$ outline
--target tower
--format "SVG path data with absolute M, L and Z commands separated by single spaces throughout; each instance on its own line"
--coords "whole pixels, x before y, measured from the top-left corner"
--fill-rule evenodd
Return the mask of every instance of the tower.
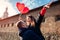
M 7 6 L 3 15 L 3 18 L 7 18 L 8 16 L 8 8 Z

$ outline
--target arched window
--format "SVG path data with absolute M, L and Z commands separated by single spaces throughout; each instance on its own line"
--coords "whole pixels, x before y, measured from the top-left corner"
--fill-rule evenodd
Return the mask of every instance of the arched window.
M 14 23 L 12 23 L 12 26 L 14 26 Z
M 4 24 L 4 27 L 6 27 L 6 24 Z
M 9 24 L 6 26 L 9 27 Z
M 2 29 L 2 24 L 1 27 Z
M 45 16 L 42 21 L 43 22 L 45 22 Z
M 56 21 L 60 21 L 60 15 L 56 15 L 55 20 Z

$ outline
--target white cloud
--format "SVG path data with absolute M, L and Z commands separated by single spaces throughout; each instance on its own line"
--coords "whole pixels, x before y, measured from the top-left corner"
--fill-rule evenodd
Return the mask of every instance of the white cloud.
M 6 7 L 8 7 L 8 10 L 9 16 L 12 16 L 17 14 L 16 10 L 14 8 L 9 1 L 10 0 L 0 0 L 0 17 L 2 17 Z

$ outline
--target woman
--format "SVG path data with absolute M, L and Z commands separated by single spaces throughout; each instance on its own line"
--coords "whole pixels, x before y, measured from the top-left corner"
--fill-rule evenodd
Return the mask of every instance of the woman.
M 40 26 L 43 19 L 44 15 L 46 11 L 46 8 L 49 8 L 49 5 L 45 6 L 44 6 L 39 14 L 40 14 L 39 19 L 38 17 L 37 23 L 34 17 L 32 16 L 27 16 L 26 19 L 27 27 L 26 24 L 24 22 L 20 21 L 17 26 L 18 26 L 18 27 L 21 31 L 20 35 L 23 39 L 24 40 L 45 40 L 43 36 L 42 35 L 41 31 L 40 30 Z
M 37 23 L 34 17 L 33 16 L 28 16 L 26 17 L 26 23 L 27 23 L 28 27 L 29 30 L 31 30 L 34 32 L 33 34 L 35 33 L 36 35 L 38 35 L 38 37 L 40 37 L 40 39 L 37 40 L 45 40 L 40 30 L 40 26 L 43 19 L 44 15 L 46 11 L 46 8 L 44 6 L 43 8 L 39 14 L 41 15 L 39 17 L 37 21 Z M 31 31 L 29 32 L 30 35 Z M 32 38 L 35 37 L 33 36 Z M 30 39 L 32 39 L 30 38 Z M 43 12 L 44 12 L 44 13 Z M 30 36 L 31 37 L 31 36 Z M 36 39 L 36 38 L 35 39 Z

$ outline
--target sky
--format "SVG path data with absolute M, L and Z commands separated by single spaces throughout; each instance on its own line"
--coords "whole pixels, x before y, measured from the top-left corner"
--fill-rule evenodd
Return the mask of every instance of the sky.
M 30 10 L 38 7 L 43 5 L 43 3 L 47 1 L 48 3 L 48 0 L 44 1 L 46 0 L 40 1 L 42 0 L 0 0 L 0 17 L 2 17 L 4 12 L 5 12 L 6 7 L 8 7 L 8 12 L 9 16 L 8 14 L 9 17 L 17 14 L 20 13 L 17 8 L 16 5 L 17 2 L 24 3 Z M 54 0 L 54 1 L 55 1 L 56 0 Z

